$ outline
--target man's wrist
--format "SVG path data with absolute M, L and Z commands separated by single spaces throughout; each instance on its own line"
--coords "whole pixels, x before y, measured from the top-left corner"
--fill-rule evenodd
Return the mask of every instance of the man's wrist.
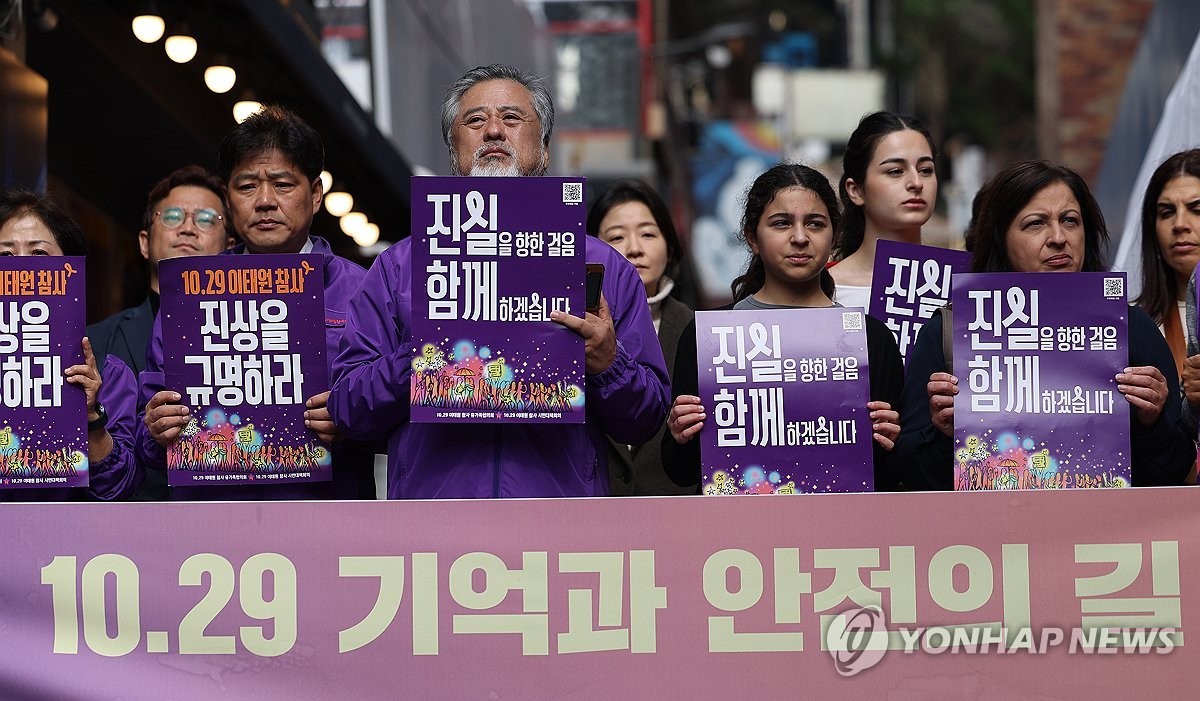
M 94 409 L 95 417 L 91 417 L 91 411 L 88 415 L 87 429 L 89 433 L 106 429 L 108 420 L 108 415 L 105 409 L 101 403 L 97 402 Z

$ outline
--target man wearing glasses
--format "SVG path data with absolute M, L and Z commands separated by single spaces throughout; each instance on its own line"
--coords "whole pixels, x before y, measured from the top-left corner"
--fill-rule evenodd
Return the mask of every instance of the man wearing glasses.
M 140 253 L 150 264 L 150 287 L 146 299 L 138 306 L 126 309 L 86 328 L 100 371 L 109 353 L 120 358 L 137 374 L 145 369 L 147 345 L 159 307 L 159 261 L 172 257 L 216 254 L 233 244 L 221 181 L 200 166 L 191 165 L 176 170 L 155 184 L 149 193 L 139 236 Z M 131 498 L 140 501 L 160 501 L 168 498 L 165 473 L 148 471 L 147 477 Z
M 147 297 L 140 305 L 126 309 L 88 327 L 87 332 L 99 364 L 109 353 L 118 356 L 136 373 L 145 369 L 146 347 L 154 320 L 159 308 L 159 261 L 173 257 L 217 254 L 234 243 L 228 219 L 221 181 L 199 166 L 191 165 L 176 170 L 155 184 L 149 193 L 139 236 L 140 253 L 150 264 L 150 287 Z

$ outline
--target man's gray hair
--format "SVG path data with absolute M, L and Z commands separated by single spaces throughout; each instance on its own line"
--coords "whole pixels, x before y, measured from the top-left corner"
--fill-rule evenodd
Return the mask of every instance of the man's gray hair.
M 531 94 L 533 106 L 540 123 L 542 147 L 548 148 L 553 128 L 554 118 L 554 105 L 549 89 L 544 79 L 524 72 L 514 67 L 503 64 L 493 64 L 472 69 L 450 85 L 443 101 L 441 111 L 443 138 L 446 145 L 451 148 L 450 136 L 454 120 L 459 110 L 462 96 L 476 84 L 492 80 L 503 79 L 515 81 L 528 89 Z

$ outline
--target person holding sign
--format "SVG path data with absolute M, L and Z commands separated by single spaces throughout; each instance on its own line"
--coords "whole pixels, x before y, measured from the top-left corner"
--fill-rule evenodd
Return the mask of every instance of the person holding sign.
M 759 176 L 748 191 L 740 230 L 752 254 L 746 273 L 735 280 L 732 287 L 735 303 L 729 308 L 761 310 L 841 306 L 833 302 L 834 282 L 826 267 L 840 220 L 836 197 L 826 177 L 808 166 L 781 163 Z M 696 326 L 694 320 L 681 334 L 672 380 L 674 399 L 667 420 L 668 435 L 662 438 L 663 465 L 669 477 L 680 486 L 700 482 L 702 461 L 698 435 L 709 415 L 698 393 Z M 875 491 L 894 489 L 896 479 L 889 455 L 900 429 L 896 407 L 903 382 L 903 364 L 894 336 L 884 324 L 868 316 L 866 324 L 871 400 L 867 403 L 873 431 Z
M 319 135 L 301 118 L 280 106 L 269 106 L 239 124 L 219 145 L 217 174 L 226 184 L 233 228 L 244 241 L 222 255 L 309 253 L 321 254 L 324 286 L 326 364 L 333 359 L 343 330 L 350 298 L 365 273 L 362 267 L 333 253 L 326 240 L 310 234 L 313 217 L 322 202 L 322 186 L 319 176 L 324 164 L 324 148 Z M 332 482 L 301 482 L 288 484 L 175 487 L 171 490 L 174 500 L 374 499 L 373 450 L 342 440 L 326 406 L 328 390 L 308 398 L 304 424 L 326 443 L 331 444 L 333 476 Z M 142 375 L 142 397 L 149 397 L 143 420 L 138 429 L 137 448 L 140 458 L 152 469 L 166 469 L 167 447 L 177 441 L 192 417 L 178 390 L 164 387 L 162 318 L 156 321 L 147 355 L 147 369 Z
M 376 259 L 351 305 L 345 334 L 334 368 L 335 380 L 328 407 L 343 435 L 366 440 L 389 438 L 388 498 L 463 498 L 601 496 L 609 494 L 606 435 L 629 445 L 650 440 L 662 423 L 667 407 L 667 372 L 647 306 L 645 288 L 633 267 L 610 246 L 592 237 L 583 236 L 585 261 L 605 266 L 599 309 L 581 316 L 555 310 L 549 317 L 585 339 L 586 422 L 582 424 L 463 424 L 411 423 L 410 389 L 414 354 L 412 331 L 413 236 L 395 244 Z M 443 138 L 449 150 L 451 169 L 455 175 L 541 176 L 547 171 L 554 114 L 553 102 L 545 82 L 509 66 L 493 65 L 474 68 L 450 86 L 442 107 Z
M 1026 160 L 1007 167 L 986 184 L 972 226 L 972 272 L 1103 272 L 1108 235 L 1100 208 L 1081 177 L 1066 167 Z M 1179 385 L 1170 349 L 1149 316 L 1138 306 L 1128 308 L 1129 366 L 1115 376 L 1117 388 L 1131 406 L 1130 430 L 1133 486 L 1181 485 L 1195 458 L 1195 447 L 1180 422 Z M 903 426 L 896 450 L 904 484 L 913 489 L 953 489 L 954 406 L 959 380 L 948 365 L 943 343 L 945 315 L 937 315 L 922 328 L 910 359 L 901 408 Z
M 147 346 L 160 305 L 159 282 L 159 261 L 180 256 L 214 255 L 234 244 L 222 182 L 199 165 L 189 165 L 173 171 L 154 185 L 148 195 L 138 239 L 141 256 L 149 262 L 150 276 L 149 289 L 145 300 L 137 306 L 128 308 L 88 327 L 87 333 L 93 345 L 99 368 L 103 369 L 109 355 L 120 357 L 136 375 L 144 370 Z M 136 501 L 160 501 L 169 499 L 165 473 L 149 471 L 132 498 Z
M 89 339 L 85 336 L 82 341 L 84 363 L 70 366 L 65 371 L 66 382 L 83 390 L 87 399 L 87 455 L 89 466 L 89 482 L 87 488 L 50 488 L 0 489 L 0 501 L 64 501 L 94 499 L 107 501 L 127 499 L 142 481 L 144 474 L 133 453 L 137 390 L 133 374 L 125 363 L 113 356 L 99 372 Z M 52 199 L 20 188 L 0 192 L 0 256 L 86 256 L 84 235 L 78 224 Z M 11 436 L 0 435 L 0 443 L 11 442 Z
M 843 160 L 843 172 L 839 185 L 839 192 L 844 211 L 842 228 L 835 244 L 834 258 L 837 262 L 830 268 L 836 286 L 835 301 L 843 306 L 869 308 L 875 256 L 875 242 L 881 239 L 921 244 L 921 229 L 933 214 L 938 190 L 938 181 L 935 169 L 936 150 L 928 130 L 914 117 L 882 111 L 865 116 L 849 138 Z

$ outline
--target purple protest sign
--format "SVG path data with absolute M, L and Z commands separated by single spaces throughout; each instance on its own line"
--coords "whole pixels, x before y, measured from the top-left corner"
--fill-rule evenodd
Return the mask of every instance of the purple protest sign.
M 315 433 L 304 427 L 305 400 L 328 389 L 324 325 L 324 292 L 321 255 L 304 255 L 227 255 L 177 258 L 160 262 L 165 373 L 168 387 L 178 388 L 193 417 L 167 455 L 168 483 L 173 486 L 212 484 L 264 484 L 331 480 L 331 454 Z
M 515 422 L 528 423 L 582 423 L 584 419 L 584 340 L 548 317 L 556 309 L 582 317 L 584 313 L 584 264 L 585 213 L 582 178 L 500 178 L 416 177 L 412 179 L 413 280 L 412 285 L 414 359 L 410 395 L 411 421 L 421 423 Z
M 1129 405 L 1117 390 L 1115 377 L 1127 364 L 1128 311 L 1124 273 L 1002 273 L 954 275 L 953 362 L 960 381 L 954 408 L 955 489 L 963 490 L 1092 487 L 1121 487 L 1130 485 Z
M 880 239 L 876 244 L 869 314 L 887 325 L 895 336 L 905 363 L 922 325 L 939 309 L 950 301 L 951 274 L 968 272 L 971 255 L 964 251 Z
M 873 491 L 872 432 L 868 409 L 869 383 L 864 316 L 860 310 L 829 308 L 697 312 L 698 391 L 710 417 L 697 437 L 701 444 L 704 494 L 778 494 Z
M 82 341 L 85 324 L 85 258 L 77 256 L 0 256 L 0 402 L 5 410 L 0 420 L 0 488 L 86 487 L 89 483 L 86 428 L 87 401 L 83 389 L 65 383 L 64 370 L 83 361 Z

